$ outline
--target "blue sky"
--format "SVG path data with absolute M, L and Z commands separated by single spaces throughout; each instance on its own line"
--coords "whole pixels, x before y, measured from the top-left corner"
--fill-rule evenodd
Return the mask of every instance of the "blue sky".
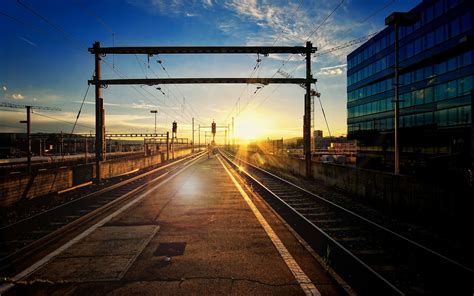
M 341 1 L 303 0 L 272 1 L 268 0 L 98 0 L 73 0 L 69 1 L 49 0 L 3 0 L 0 5 L 0 31 L 3 39 L 0 48 L 0 86 L 2 90 L 2 102 L 60 107 L 62 111 L 39 111 L 33 116 L 34 132 L 56 131 L 71 132 L 72 125 L 66 122 L 74 121 L 87 88 L 87 81 L 93 72 L 93 57 L 86 49 L 99 40 L 103 46 L 230 45 L 303 45 L 308 38 L 320 49 L 326 49 L 384 28 L 384 18 L 393 11 L 407 11 L 420 1 L 384 1 L 346 0 L 315 33 L 316 28 Z M 191 117 L 195 116 L 196 124 L 209 125 L 213 119 L 221 125 L 229 123 L 232 116 L 236 117 L 237 134 L 245 139 L 245 134 L 257 137 L 291 137 L 301 135 L 304 91 L 297 86 L 285 85 L 270 85 L 257 90 L 257 85 L 182 85 L 178 86 L 161 86 L 163 93 L 149 86 L 111 86 L 103 91 L 106 108 L 106 125 L 109 132 L 152 132 L 154 120 L 149 110 L 158 109 L 158 131 L 169 130 L 173 119 L 179 123 L 180 136 L 189 137 Z M 103 78 L 136 77 L 223 77 L 248 77 L 256 64 L 257 55 L 166 55 L 149 58 L 142 56 L 115 56 L 107 55 L 103 67 Z M 346 134 L 346 56 L 355 46 L 314 59 L 312 68 L 332 133 L 338 135 Z M 0 110 L 0 131 L 24 131 L 18 122 L 25 116 L 22 109 Z M 91 87 L 82 111 L 76 132 L 89 132 L 94 125 L 94 93 Z M 270 78 L 289 56 L 264 56 L 254 76 Z M 303 59 L 299 56 L 292 56 L 282 69 L 298 77 L 304 77 Z M 327 131 L 317 103 L 315 128 Z M 160 68 L 159 59 L 167 72 Z

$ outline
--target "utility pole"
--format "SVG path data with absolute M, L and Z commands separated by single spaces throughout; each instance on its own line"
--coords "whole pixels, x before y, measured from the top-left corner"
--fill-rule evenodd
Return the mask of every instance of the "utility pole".
M 199 152 L 201 150 L 200 139 L 200 123 L 198 126 L 198 140 Z
M 88 152 L 88 143 L 87 138 L 88 140 L 87 134 L 84 138 L 85 142 L 85 148 L 84 146 L 85 154 L 85 164 L 87 164 Z
M 27 120 L 25 121 L 20 121 L 20 123 L 26 123 L 27 125 L 27 133 L 26 137 L 27 149 L 27 169 L 28 175 L 31 175 L 31 106 L 24 106 L 26 107 L 27 115 Z
M 304 146 L 305 168 L 306 177 L 311 179 L 312 173 L 311 166 L 312 162 L 311 155 L 311 82 L 312 78 L 311 69 L 311 64 L 312 44 L 309 40 L 306 43 L 306 81 L 305 83 L 306 91 L 304 103 L 304 119 L 303 134 L 304 138 L 303 140 Z
M 64 156 L 64 140 L 63 133 L 61 130 L 60 135 L 60 155 L 63 156 Z
M 234 148 L 235 144 L 235 139 L 234 124 L 234 117 L 232 117 L 232 148 Z
M 394 39 L 395 53 L 394 82 L 395 89 L 394 92 L 394 157 L 394 174 L 398 175 L 400 172 L 400 153 L 399 130 L 399 63 L 399 26 L 407 26 L 415 23 L 419 18 L 419 14 L 409 13 L 395 12 L 388 16 L 385 20 L 385 25 L 391 26 L 392 24 L 394 27 Z
M 94 50 L 95 62 L 95 73 L 94 77 L 95 83 L 95 89 L 96 123 L 95 127 L 96 131 L 95 147 L 96 177 L 96 183 L 101 183 L 101 165 L 103 149 L 103 134 L 102 136 L 103 128 L 103 113 L 102 109 L 103 105 L 103 100 L 101 96 L 101 86 L 100 82 L 101 76 L 100 54 L 98 51 L 100 47 L 100 42 L 96 41 L 93 46 Z
M 167 131 L 166 134 L 166 146 L 167 148 L 166 153 L 167 157 L 166 158 L 168 162 L 169 159 L 169 147 L 170 149 L 169 144 L 169 131 Z
M 474 114 L 474 89 L 471 89 L 470 96 L 471 94 L 471 115 L 470 113 L 471 119 L 471 149 L 470 153 L 471 157 L 471 167 L 474 167 L 474 122 L 473 118 Z
M 195 134 L 194 125 L 194 117 L 192 117 L 192 153 L 194 153 L 194 132 Z
M 151 110 L 150 113 L 154 113 L 154 118 L 155 116 L 154 120 L 155 118 L 154 125 L 154 132 L 156 135 L 157 131 L 156 126 L 156 122 L 157 110 Z

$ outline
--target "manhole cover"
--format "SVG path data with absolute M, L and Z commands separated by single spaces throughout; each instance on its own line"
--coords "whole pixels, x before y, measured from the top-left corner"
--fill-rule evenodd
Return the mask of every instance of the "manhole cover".
M 171 242 L 169 243 L 160 243 L 156 250 L 154 254 L 156 256 L 167 256 L 171 257 L 175 256 L 179 256 L 183 255 L 185 250 L 186 244 L 186 242 Z

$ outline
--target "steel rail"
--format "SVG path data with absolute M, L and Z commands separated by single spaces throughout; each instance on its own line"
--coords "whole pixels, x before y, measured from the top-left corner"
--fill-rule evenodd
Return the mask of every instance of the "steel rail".
M 340 212 L 342 212 L 360 221 L 379 232 L 397 240 L 409 247 L 416 249 L 416 254 L 427 258 L 424 260 L 430 262 L 435 259 L 439 264 L 435 265 L 440 268 L 442 266 L 459 276 L 459 280 L 466 285 L 461 289 L 474 289 L 468 287 L 470 279 L 474 279 L 474 271 L 470 268 L 435 251 L 403 236 L 379 224 L 359 215 L 295 184 L 288 181 L 248 162 L 225 152 L 227 155 L 222 154 L 231 163 L 230 156 L 256 170 L 272 178 L 319 200 Z M 330 238 L 323 230 L 315 225 L 301 214 L 294 209 L 282 199 L 254 177 L 248 172 L 244 170 L 238 164 L 232 163 L 241 170 L 255 183 L 270 194 L 275 199 L 279 199 L 279 207 L 288 208 L 294 213 L 290 215 L 293 220 L 296 212 L 299 220 L 304 220 L 312 225 L 319 232 L 324 232 L 323 239 Z M 346 275 L 347 266 L 343 264 L 340 268 L 334 266 L 334 269 L 341 275 Z M 353 257 L 358 258 L 358 261 L 363 263 L 358 257 L 331 238 L 335 245 L 333 246 L 342 247 L 345 252 L 351 253 Z M 352 281 L 349 273 L 349 278 L 345 279 L 354 287 L 365 289 L 364 285 L 361 288 L 360 283 Z M 404 294 L 395 285 L 389 282 L 390 285 L 396 288 L 395 292 Z M 317 242 L 316 250 L 323 251 L 320 247 L 321 242 Z M 364 263 L 364 265 L 370 268 L 371 273 L 379 274 Z M 364 292 L 368 292 L 373 293 L 372 288 Z M 313 238 L 308 238 L 313 242 Z
M 51 232 L 46 235 L 35 240 L 31 243 L 0 259 L 0 269 L 4 270 L 8 268 L 14 263 L 29 255 L 40 247 L 55 241 L 62 237 L 62 235 L 75 229 L 116 205 L 127 197 L 147 187 L 151 183 L 147 182 L 136 187 L 96 209 Z M 97 197 L 130 184 L 131 183 L 139 180 L 170 167 L 177 165 L 184 161 L 188 160 L 192 161 L 204 155 L 206 151 L 203 151 L 177 160 L 144 173 L 84 196 L 35 215 L 17 222 L 8 225 L 0 230 L 4 231 L 18 226 L 20 224 L 27 223 L 58 210 L 86 198 Z M 178 166 L 154 178 L 151 182 L 157 181 L 180 167 Z

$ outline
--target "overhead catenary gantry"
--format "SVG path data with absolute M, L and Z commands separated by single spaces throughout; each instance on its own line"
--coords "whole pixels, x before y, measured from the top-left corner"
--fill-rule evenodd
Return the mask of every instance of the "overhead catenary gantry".
M 92 48 L 89 48 L 89 52 L 95 55 L 95 72 L 94 79 L 88 81 L 95 86 L 96 120 L 96 181 L 100 183 L 100 165 L 103 155 L 103 148 L 105 129 L 105 125 L 103 103 L 101 89 L 109 85 L 129 85 L 133 84 L 146 85 L 171 84 L 201 84 L 205 83 L 222 84 L 236 83 L 245 84 L 305 84 L 306 88 L 303 135 L 304 137 L 304 151 L 306 162 L 306 175 L 311 177 L 311 139 L 310 90 L 311 84 L 316 82 L 311 73 L 311 55 L 316 52 L 316 48 L 308 41 L 305 46 L 202 46 L 179 46 L 157 47 L 101 47 L 99 42 L 95 42 Z M 113 54 L 117 55 L 122 54 L 145 54 L 149 56 L 161 54 L 260 54 L 264 55 L 275 54 L 300 54 L 306 57 L 306 78 L 179 78 L 149 79 L 145 78 L 129 79 L 101 79 L 101 69 L 100 65 L 101 57 L 108 54 Z

